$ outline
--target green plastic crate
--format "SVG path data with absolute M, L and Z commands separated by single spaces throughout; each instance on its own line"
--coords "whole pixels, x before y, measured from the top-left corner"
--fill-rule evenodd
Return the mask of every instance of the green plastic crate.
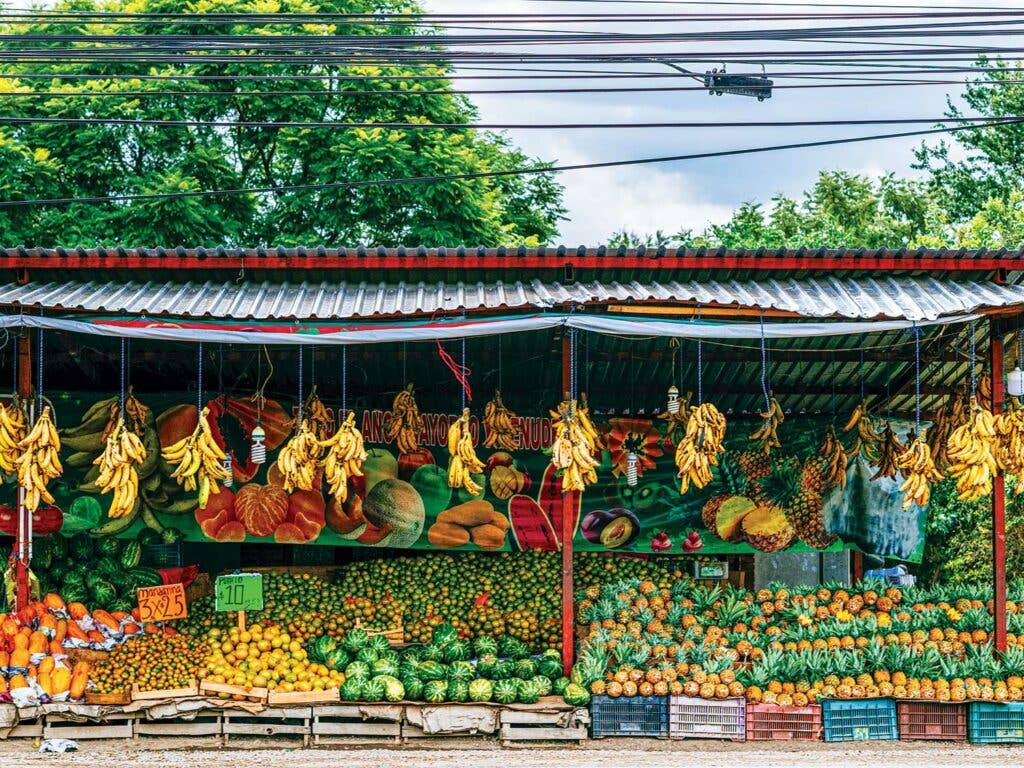
M 890 741 L 898 741 L 898 724 L 895 702 L 891 699 L 868 699 L 864 700 L 826 700 L 822 702 L 822 709 L 824 729 L 824 741 L 829 742 L 840 742 L 873 740 Z
M 1015 743 L 1024 742 L 1024 702 L 995 703 L 991 702 L 973 702 L 969 708 L 968 739 L 971 743 L 980 744 Z

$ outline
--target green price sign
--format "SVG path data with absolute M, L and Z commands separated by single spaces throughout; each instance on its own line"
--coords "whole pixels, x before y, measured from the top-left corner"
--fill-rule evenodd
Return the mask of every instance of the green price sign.
M 262 610 L 264 606 L 263 593 L 263 582 L 262 575 L 258 573 L 239 573 L 218 576 L 215 582 L 215 607 L 217 611 L 255 611 Z

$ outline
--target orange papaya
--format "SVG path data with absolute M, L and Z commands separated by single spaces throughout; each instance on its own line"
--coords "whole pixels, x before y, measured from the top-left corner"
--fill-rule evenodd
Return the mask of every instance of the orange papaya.
M 67 605 L 67 610 L 71 618 L 77 621 L 78 620 L 83 618 L 89 614 L 84 604 L 77 602 L 72 602 Z
M 48 593 L 43 600 L 44 605 L 51 611 L 60 611 L 65 609 L 66 607 L 64 600 L 57 593 Z
M 14 667 L 25 668 L 29 667 L 30 655 L 27 649 L 17 648 L 10 654 L 10 666 Z
M 24 676 L 20 674 L 16 674 L 11 677 L 9 682 L 10 686 L 10 690 L 14 690 L 28 687 L 28 683 Z
M 54 669 L 55 663 L 54 657 L 48 655 L 42 659 L 37 668 L 37 674 L 41 675 L 50 673 Z
M 120 631 L 120 622 L 113 617 L 110 613 L 102 609 L 97 609 L 91 614 L 94 621 L 114 631 Z
M 52 655 L 60 655 L 64 653 L 64 650 L 61 642 L 54 639 L 49 642 L 48 652 Z
M 57 621 L 56 632 L 54 638 L 57 642 L 62 642 L 67 635 L 68 629 L 68 622 L 64 618 Z
M 66 624 L 67 638 L 83 641 L 88 641 L 88 637 L 83 629 L 75 622 L 71 621 Z
M 42 632 L 38 630 L 32 632 L 29 638 L 28 649 L 30 654 L 45 653 L 48 646 L 48 637 Z
M 53 695 L 57 695 L 69 690 L 72 676 L 71 671 L 66 667 L 62 665 L 57 665 L 51 673 L 51 678 L 53 691 Z
M 41 688 L 43 692 L 49 696 L 53 696 L 53 685 L 50 673 L 48 672 L 42 672 L 37 677 L 37 685 Z
M 105 642 L 106 638 L 100 631 L 96 630 L 89 630 L 86 634 L 87 638 L 90 642 L 101 643 Z

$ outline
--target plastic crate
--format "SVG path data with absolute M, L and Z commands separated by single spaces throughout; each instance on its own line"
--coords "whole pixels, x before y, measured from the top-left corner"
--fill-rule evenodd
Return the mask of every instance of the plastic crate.
M 822 710 L 820 705 L 798 706 L 784 706 L 772 704 L 756 704 L 752 703 L 747 705 L 746 716 L 746 740 L 807 740 L 820 741 L 822 737 Z
M 721 700 L 710 700 L 672 695 L 669 700 L 669 737 L 675 739 L 698 738 L 727 739 L 742 742 L 746 737 L 746 704 L 742 698 L 733 698 Z
M 156 544 L 143 547 L 141 558 L 141 563 L 147 567 L 156 569 L 182 567 L 182 555 L 180 542 L 172 544 Z
M 825 742 L 836 742 L 874 740 L 894 741 L 898 739 L 898 729 L 895 702 L 891 699 L 868 699 L 864 700 L 825 700 L 822 704 L 824 738 Z
M 900 740 L 932 740 L 963 741 L 967 740 L 967 703 L 957 703 L 909 701 L 897 702 Z
M 968 736 L 969 742 L 977 744 L 1014 743 L 1024 742 L 1024 702 L 995 703 L 991 702 L 973 702 L 970 706 Z
M 595 738 L 610 737 L 635 736 L 668 738 L 668 697 L 661 696 L 616 698 L 601 695 L 593 697 L 591 704 L 591 736 Z

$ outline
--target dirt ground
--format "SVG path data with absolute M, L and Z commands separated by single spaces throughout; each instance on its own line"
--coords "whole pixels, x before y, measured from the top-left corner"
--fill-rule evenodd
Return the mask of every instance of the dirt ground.
M 828 766 L 832 768 L 867 768 L 872 765 L 888 768 L 963 766 L 1019 766 L 1024 758 L 1024 746 L 980 747 L 951 743 L 872 743 L 848 745 L 762 743 L 674 742 L 639 740 L 608 740 L 552 749 L 523 748 L 503 749 L 493 744 L 481 749 L 479 741 L 471 746 L 448 742 L 425 749 L 421 746 L 382 748 L 331 747 L 282 749 L 280 740 L 264 742 L 248 741 L 219 749 L 211 741 L 162 739 L 154 742 L 81 742 L 79 752 L 61 755 L 39 754 L 29 740 L 0 743 L 0 767 L 52 765 L 64 768 L 206 768 L 217 765 L 226 768 L 265 768 L 269 765 L 293 768 L 335 768 L 342 763 L 348 768 L 436 768 L 451 766 L 483 768 L 549 768 L 558 764 L 579 768 L 657 768 L 698 763 L 703 768 L 793 768 L 797 766 Z

